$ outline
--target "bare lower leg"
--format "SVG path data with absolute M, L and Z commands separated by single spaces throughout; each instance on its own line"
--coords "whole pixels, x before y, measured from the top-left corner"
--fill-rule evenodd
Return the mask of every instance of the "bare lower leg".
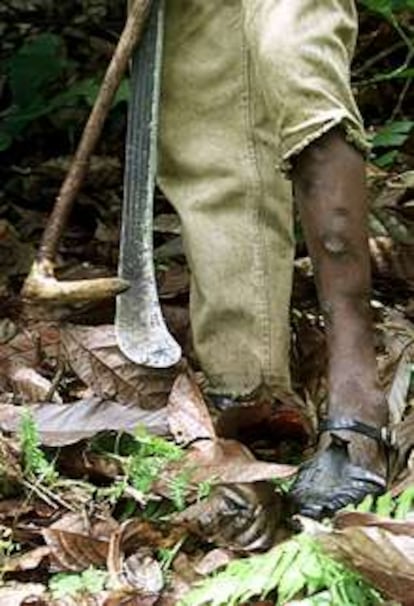
M 370 286 L 370 272 L 367 233 L 367 211 L 364 160 L 357 150 L 347 143 L 341 130 L 334 129 L 309 146 L 298 156 L 293 172 L 294 192 L 299 207 L 306 240 L 313 263 L 319 299 L 325 320 L 329 363 L 328 372 L 329 395 L 328 410 L 330 418 L 353 418 L 378 427 L 387 423 L 387 406 L 378 385 L 369 300 Z M 379 472 L 383 471 L 383 463 L 378 456 L 378 446 L 365 438 L 355 438 L 346 432 L 351 442 L 356 444 L 358 462 Z

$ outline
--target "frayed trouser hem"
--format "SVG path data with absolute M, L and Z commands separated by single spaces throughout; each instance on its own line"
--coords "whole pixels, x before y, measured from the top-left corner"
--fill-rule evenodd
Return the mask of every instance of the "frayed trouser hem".
M 370 146 L 362 131 L 353 122 L 349 120 L 348 115 L 344 114 L 332 118 L 323 123 L 320 127 L 307 135 L 299 142 L 289 147 L 287 151 L 283 153 L 281 162 L 278 167 L 284 174 L 290 175 L 292 168 L 292 159 L 299 155 L 303 151 L 311 144 L 333 129 L 339 127 L 344 131 L 345 139 L 354 147 L 367 159 L 370 151 Z

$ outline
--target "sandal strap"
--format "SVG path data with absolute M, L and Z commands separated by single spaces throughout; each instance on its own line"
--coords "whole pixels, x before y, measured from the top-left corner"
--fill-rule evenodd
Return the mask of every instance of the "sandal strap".
M 391 431 L 386 427 L 378 428 L 359 421 L 355 419 L 344 418 L 340 419 L 328 419 L 321 420 L 319 427 L 319 434 L 328 431 L 335 431 L 346 430 L 359 433 L 376 441 L 380 444 L 390 448 L 394 446 Z

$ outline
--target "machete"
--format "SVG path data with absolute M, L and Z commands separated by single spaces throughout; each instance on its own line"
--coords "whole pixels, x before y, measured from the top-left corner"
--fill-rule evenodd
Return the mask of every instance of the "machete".
M 166 327 L 158 298 L 153 257 L 153 203 L 157 156 L 157 134 L 164 20 L 164 0 L 153 0 L 143 37 L 133 56 L 131 72 L 131 97 L 128 111 L 121 238 L 118 276 L 130 283 L 130 288 L 117 297 L 115 326 L 118 344 L 122 352 L 135 363 L 156 368 L 166 368 L 178 362 L 181 356 L 181 349 Z

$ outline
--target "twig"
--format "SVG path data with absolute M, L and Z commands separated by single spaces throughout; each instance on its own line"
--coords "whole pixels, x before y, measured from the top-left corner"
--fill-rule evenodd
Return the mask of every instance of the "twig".
M 357 69 L 354 70 L 352 74 L 354 78 L 360 76 L 374 66 L 378 62 L 386 58 L 394 52 L 405 46 L 405 44 L 401 39 L 399 41 L 388 47 L 382 50 L 375 55 L 371 57 L 362 65 Z
M 57 369 L 53 378 L 49 389 L 46 395 L 45 400 L 47 402 L 51 402 L 54 395 L 64 374 L 65 366 L 62 360 L 58 361 Z
M 413 79 L 411 78 L 407 78 L 401 90 L 396 104 L 391 115 L 390 120 L 391 121 L 395 120 L 397 116 L 400 112 L 405 98 L 410 89 Z

